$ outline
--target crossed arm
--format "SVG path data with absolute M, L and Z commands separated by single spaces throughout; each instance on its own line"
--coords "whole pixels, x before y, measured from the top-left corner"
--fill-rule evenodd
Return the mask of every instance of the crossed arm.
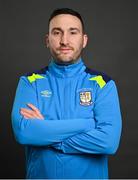
M 12 125 L 16 140 L 21 144 L 27 145 L 40 146 L 45 146 L 54 144 L 63 141 L 63 140 L 76 134 L 88 131 L 92 128 L 94 128 L 94 124 L 91 119 L 63 119 L 59 121 L 58 119 L 46 119 L 39 111 L 38 96 L 37 98 L 36 90 L 28 81 L 25 77 L 22 77 L 19 82 L 16 92 L 15 98 L 12 111 Z
M 101 93 L 99 93 L 99 97 L 95 103 L 95 120 L 96 124 L 93 124 L 94 120 L 90 119 L 61 120 L 56 120 L 48 121 L 50 120 L 45 120 L 38 107 L 37 106 L 37 98 L 35 98 L 35 92 L 26 81 L 25 79 L 21 79 L 18 86 L 15 100 L 12 113 L 12 119 L 14 132 L 17 140 L 22 144 L 29 144 L 39 146 L 39 145 L 44 146 L 50 145 L 56 149 L 63 151 L 65 153 L 81 153 L 104 154 L 110 154 L 114 153 L 117 149 L 119 143 L 121 131 L 121 118 L 119 105 L 117 91 L 114 83 L 107 85 L 106 89 Z M 26 106 L 26 102 L 30 103 Z M 21 95 L 20 92 L 24 92 Z M 31 94 L 28 97 L 27 94 Z

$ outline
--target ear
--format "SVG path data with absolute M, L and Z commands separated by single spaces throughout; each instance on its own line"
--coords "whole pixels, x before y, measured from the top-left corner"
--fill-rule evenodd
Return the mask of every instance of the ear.
M 45 44 L 48 49 L 49 46 L 49 35 L 47 33 L 45 36 Z
M 88 40 L 88 38 L 87 34 L 84 34 L 83 37 L 83 48 L 85 48 L 87 44 Z

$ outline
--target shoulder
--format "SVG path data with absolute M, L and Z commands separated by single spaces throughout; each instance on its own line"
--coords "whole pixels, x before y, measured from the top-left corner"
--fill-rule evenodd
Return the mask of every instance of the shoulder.
M 48 66 L 47 66 L 43 68 L 42 69 L 31 72 L 29 72 L 25 74 L 22 76 L 20 77 L 27 80 L 31 83 L 35 82 L 36 80 L 45 78 L 46 73 L 48 70 Z
M 27 77 L 33 75 L 34 74 L 45 75 L 47 70 L 48 70 L 48 66 L 47 66 L 43 68 L 41 68 L 41 69 L 30 72 L 24 74 L 23 76 Z
M 107 83 L 108 81 L 112 80 L 112 78 L 106 74 L 106 73 L 95 70 L 91 69 L 87 67 L 86 66 L 85 72 L 89 74 L 93 77 L 100 76 L 102 76 L 103 80 Z
M 106 84 L 112 80 L 112 78 L 108 76 L 108 75 L 103 72 L 102 72 L 88 68 L 89 67 L 86 67 L 85 71 L 88 75 L 89 73 L 89 79 L 90 81 L 94 81 L 101 87 L 99 88 L 103 88 Z

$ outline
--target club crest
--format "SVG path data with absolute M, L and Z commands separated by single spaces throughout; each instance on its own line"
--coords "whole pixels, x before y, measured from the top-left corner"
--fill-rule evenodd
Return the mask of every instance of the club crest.
M 86 91 L 84 92 L 80 92 L 80 104 L 86 106 L 93 104 L 92 103 L 92 99 L 91 92 L 90 91 Z

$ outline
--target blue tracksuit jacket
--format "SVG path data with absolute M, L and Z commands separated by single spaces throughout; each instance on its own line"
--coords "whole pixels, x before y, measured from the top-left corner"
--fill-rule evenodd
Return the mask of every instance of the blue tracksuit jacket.
M 59 65 L 52 61 L 49 66 L 41 70 L 21 77 L 17 89 L 12 112 L 12 124 L 14 133 L 17 141 L 21 144 L 25 145 L 26 151 L 27 173 L 27 178 L 32 178 L 63 179 L 73 178 L 82 179 L 108 179 L 108 168 L 107 155 L 115 153 L 118 147 L 121 133 L 121 118 L 118 97 L 116 86 L 114 81 L 104 74 L 89 69 L 85 65 L 81 58 L 77 63 L 70 65 Z M 31 103 L 37 107 L 44 117 L 44 120 L 34 119 L 25 119 L 20 113 L 20 108 L 23 107 L 28 108 L 26 103 Z

